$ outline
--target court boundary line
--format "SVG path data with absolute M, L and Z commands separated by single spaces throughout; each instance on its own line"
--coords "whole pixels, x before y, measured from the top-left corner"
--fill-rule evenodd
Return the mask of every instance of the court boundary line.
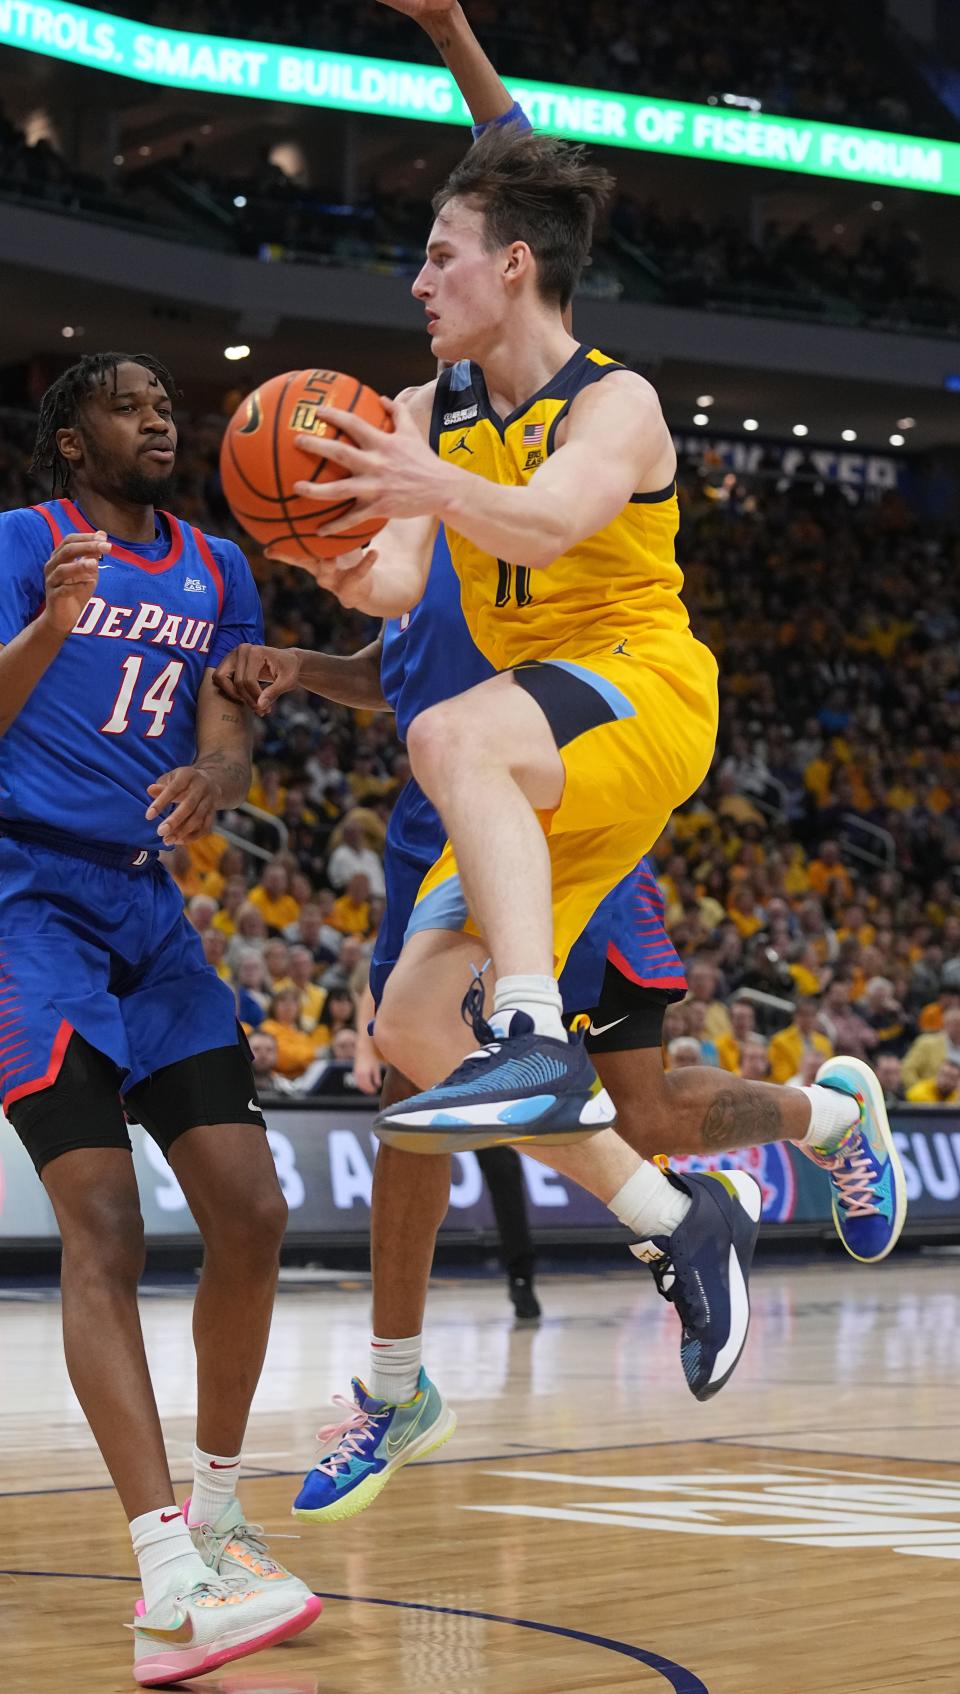
M 805 1451 L 819 1458 L 849 1458 L 887 1463 L 950 1467 L 960 1470 L 960 1459 L 923 1458 L 902 1454 L 878 1454 L 852 1449 L 782 1448 L 764 1440 L 755 1440 L 748 1434 L 732 1435 L 658 1439 L 644 1442 L 607 1444 L 588 1447 L 566 1447 L 543 1449 L 526 1449 L 516 1452 L 412 1461 L 410 1468 L 438 1468 L 442 1466 L 517 1462 L 524 1459 L 560 1456 L 585 1456 L 620 1451 L 631 1452 L 673 1447 L 728 1446 L 742 1449 L 792 1454 Z M 55 1486 L 46 1488 L 0 1491 L 0 1499 L 20 1499 L 93 1492 L 114 1492 L 112 1482 L 99 1484 Z M 241 1480 L 264 1480 L 302 1477 L 304 1468 L 293 1470 L 259 1470 L 245 1467 Z M 804 1436 L 823 1432 L 803 1430 L 781 1432 L 785 1437 Z M 174 1488 L 186 1486 L 193 1480 L 192 1476 L 172 1479 Z M 922 1429 L 956 1429 L 956 1424 L 917 1426 Z M 903 1428 L 898 1424 L 878 1428 Z
M 575 1641 L 616 1653 L 643 1665 L 665 1679 L 675 1694 L 710 1694 L 709 1689 L 695 1673 L 662 1655 L 626 1642 L 565 1626 L 471 1609 L 371 1596 L 363 1596 L 325 1591 L 313 1591 L 321 1600 L 425 1612 L 436 1615 L 453 1616 L 516 1627 Z M 47 1571 L 16 1571 L 0 1569 L 0 1577 L 28 1577 L 36 1579 L 87 1580 L 140 1584 L 137 1577 L 98 1573 Z

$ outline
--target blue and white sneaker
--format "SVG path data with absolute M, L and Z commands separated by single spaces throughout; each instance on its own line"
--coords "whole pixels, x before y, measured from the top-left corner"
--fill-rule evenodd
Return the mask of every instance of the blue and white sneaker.
M 513 1011 L 506 1035 L 497 1034 L 482 1016 L 483 988 L 476 982 L 463 1001 L 463 1014 L 481 1044 L 443 1083 L 381 1111 L 373 1125 L 382 1142 L 415 1153 L 437 1154 L 478 1149 L 533 1140 L 548 1146 L 581 1141 L 616 1123 L 616 1111 L 610 1096 L 603 1087 L 584 1046 L 582 1034 L 571 1034 L 569 1041 L 537 1035 L 531 1018 L 522 1011 Z
M 862 1263 L 874 1263 L 888 1256 L 899 1238 L 907 1215 L 906 1177 L 892 1136 L 880 1082 L 868 1065 L 855 1057 L 837 1056 L 826 1060 L 816 1074 L 816 1082 L 852 1096 L 859 1106 L 859 1119 L 834 1149 L 801 1147 L 801 1151 L 826 1172 L 831 1183 L 833 1220 L 840 1239 L 848 1254 Z
M 698 1400 L 705 1401 L 720 1391 L 735 1369 L 746 1343 L 750 1317 L 748 1284 L 763 1202 L 760 1187 L 748 1173 L 737 1170 L 681 1175 L 667 1169 L 666 1176 L 673 1186 L 691 1198 L 691 1209 L 671 1235 L 632 1244 L 630 1251 L 650 1268 L 661 1295 L 676 1306 L 682 1324 L 681 1361 L 688 1386 Z
M 421 1367 L 416 1394 L 408 1403 L 392 1404 L 371 1397 L 359 1379 L 352 1379 L 353 1402 L 336 1395 L 333 1401 L 351 1413 L 343 1423 L 319 1430 L 318 1440 L 331 1447 L 307 1475 L 291 1510 L 295 1517 L 318 1523 L 335 1522 L 355 1516 L 373 1503 L 395 1471 L 416 1458 L 422 1458 L 449 1440 L 456 1430 L 458 1420 Z

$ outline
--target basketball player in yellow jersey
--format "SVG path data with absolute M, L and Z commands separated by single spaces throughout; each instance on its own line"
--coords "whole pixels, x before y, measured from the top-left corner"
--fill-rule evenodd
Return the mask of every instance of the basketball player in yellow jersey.
M 435 523 L 445 523 L 470 634 L 501 675 L 422 714 L 411 726 L 409 750 L 414 771 L 447 825 L 451 845 L 426 879 L 398 971 L 399 992 L 386 992 L 377 1039 L 386 1058 L 395 1044 L 414 1080 L 436 1081 L 439 1051 L 449 1053 L 464 968 L 463 925 L 482 938 L 494 961 L 496 1053 L 486 1052 L 477 1093 L 470 1078 L 383 1113 L 382 1134 L 430 1150 L 522 1137 L 572 1138 L 612 1122 L 612 1109 L 580 1044 L 566 1042 L 555 977 L 598 904 L 653 843 L 676 806 L 702 781 L 713 754 L 717 715 L 716 662 L 689 630 L 673 546 L 677 523 L 674 449 L 654 392 L 641 377 L 572 339 L 562 322 L 612 180 L 574 148 L 509 127 L 478 141 L 435 199 L 436 218 L 414 294 L 424 305 L 433 354 L 454 366 L 394 410 L 395 434 L 366 430 L 345 413 L 325 413 L 355 444 L 319 435 L 302 439 L 353 475 L 322 490 L 325 498 L 354 497 L 357 511 L 394 518 L 375 548 L 319 568 L 317 577 L 348 605 L 383 616 L 397 616 L 421 598 Z M 428 983 L 431 1005 L 414 1032 L 399 1006 L 424 1005 Z

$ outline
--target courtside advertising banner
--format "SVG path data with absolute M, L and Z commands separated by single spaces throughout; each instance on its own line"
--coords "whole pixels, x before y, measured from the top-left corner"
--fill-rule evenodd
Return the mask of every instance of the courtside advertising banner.
M 266 1109 L 269 1142 L 290 1212 L 288 1239 L 334 1245 L 349 1238 L 364 1239 L 368 1233 L 373 1168 L 377 1143 L 372 1131 L 373 1114 L 366 1102 L 322 1106 L 303 1104 Z M 891 1114 L 895 1137 L 904 1162 L 910 1207 L 909 1225 L 960 1225 L 960 1111 L 903 1107 Z M 675 1159 L 676 1169 L 744 1168 L 757 1178 L 763 1193 L 763 1223 L 830 1227 L 830 1200 L 827 1178 L 792 1146 L 775 1145 L 703 1159 Z M 15 1241 L 53 1242 L 58 1236 L 51 1206 L 12 1127 L 0 1115 L 0 1247 Z M 533 1231 L 558 1236 L 605 1232 L 615 1241 L 624 1234 L 601 1203 L 535 1161 L 522 1160 Z M 178 1182 L 154 1142 L 137 1126 L 130 1127 L 148 1241 L 196 1237 L 197 1233 Z M 472 1153 L 454 1156 L 450 1206 L 443 1229 L 462 1234 L 493 1230 L 493 1216 L 477 1160 Z

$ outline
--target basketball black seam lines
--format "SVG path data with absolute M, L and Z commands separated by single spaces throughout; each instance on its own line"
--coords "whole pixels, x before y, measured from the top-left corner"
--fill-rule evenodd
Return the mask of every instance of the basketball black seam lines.
M 286 379 L 273 414 L 271 442 L 276 487 L 281 490 L 282 486 L 280 472 L 278 436 L 279 420 L 285 397 L 293 377 L 292 372 Z M 296 521 L 289 512 L 287 498 L 281 493 L 283 516 L 289 525 L 293 525 Z M 291 531 L 292 539 L 296 540 L 298 548 L 307 558 L 311 558 L 310 552 L 304 545 L 302 539 Z

